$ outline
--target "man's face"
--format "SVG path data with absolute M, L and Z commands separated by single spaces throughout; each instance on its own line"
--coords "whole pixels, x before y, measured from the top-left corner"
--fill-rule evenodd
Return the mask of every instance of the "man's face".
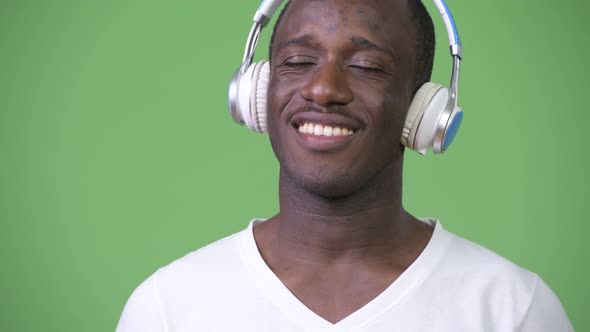
M 328 197 L 347 195 L 378 179 L 391 164 L 402 160 L 403 148 L 400 143 L 401 132 L 410 101 L 415 63 L 415 34 L 409 11 L 404 0 L 335 0 L 313 1 L 293 0 L 276 32 L 272 49 L 271 77 L 268 101 L 268 130 L 272 146 L 287 177 L 306 190 Z

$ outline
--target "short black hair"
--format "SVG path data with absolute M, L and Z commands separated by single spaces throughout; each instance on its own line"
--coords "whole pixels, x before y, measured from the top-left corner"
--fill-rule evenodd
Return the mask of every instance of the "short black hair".
M 411 18 L 416 28 L 416 67 L 414 75 L 415 80 L 414 85 L 414 93 L 425 83 L 429 81 L 432 73 L 435 50 L 435 34 L 434 25 L 431 17 L 421 0 L 407 0 L 411 13 Z M 292 1 L 289 0 L 285 5 L 281 11 L 273 28 L 269 46 L 269 61 L 272 56 L 272 48 L 274 41 L 277 28 L 281 22 L 284 15 Z
M 415 92 L 425 83 L 430 81 L 432 71 L 435 52 L 435 31 L 432 19 L 421 0 L 408 0 L 408 4 L 411 12 L 412 17 L 411 18 L 416 27 L 416 59 L 415 84 Z
M 276 33 L 277 29 L 281 22 L 284 15 L 291 3 L 291 0 L 289 0 L 285 5 L 282 10 L 281 10 L 279 15 L 274 26 L 269 44 L 268 56 L 270 62 L 272 59 L 272 47 L 274 43 Z

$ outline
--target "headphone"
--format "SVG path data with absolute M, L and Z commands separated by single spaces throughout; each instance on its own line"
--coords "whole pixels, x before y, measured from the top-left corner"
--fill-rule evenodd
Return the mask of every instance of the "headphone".
M 458 87 L 460 64 L 462 57 L 462 46 L 454 20 L 444 0 L 433 0 L 443 18 L 448 36 L 453 65 L 450 85 L 450 89 L 436 83 L 428 82 L 422 85 L 415 94 L 408 111 L 402 133 L 401 143 L 407 147 L 424 155 L 430 147 L 434 153 L 442 153 L 448 148 L 456 135 L 462 121 L 463 113 L 458 104 Z M 229 87 L 229 106 L 230 112 L 235 122 L 246 125 L 249 129 L 262 133 L 267 131 L 267 97 L 270 73 L 269 61 L 263 61 L 252 63 L 253 57 L 262 28 L 267 25 L 273 15 L 283 0 L 264 0 L 254 15 L 254 22 L 248 37 L 241 66 L 232 77 Z

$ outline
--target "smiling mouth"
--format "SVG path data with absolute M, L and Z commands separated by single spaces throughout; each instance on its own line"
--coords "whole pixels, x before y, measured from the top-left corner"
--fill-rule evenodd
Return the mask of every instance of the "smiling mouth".
M 335 126 L 323 125 L 318 123 L 308 122 L 304 122 L 296 126 L 296 129 L 301 133 L 316 136 L 325 136 L 329 137 L 336 136 L 347 136 L 352 135 L 355 131 L 354 129 L 348 128 L 341 126 Z

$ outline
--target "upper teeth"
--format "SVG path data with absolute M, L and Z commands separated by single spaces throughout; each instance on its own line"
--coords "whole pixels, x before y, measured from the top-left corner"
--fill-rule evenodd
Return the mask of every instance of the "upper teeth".
M 303 133 L 310 134 L 318 136 L 341 136 L 350 135 L 354 133 L 354 131 L 350 129 L 339 127 L 333 127 L 325 125 L 310 123 L 305 122 L 298 127 L 298 131 Z

